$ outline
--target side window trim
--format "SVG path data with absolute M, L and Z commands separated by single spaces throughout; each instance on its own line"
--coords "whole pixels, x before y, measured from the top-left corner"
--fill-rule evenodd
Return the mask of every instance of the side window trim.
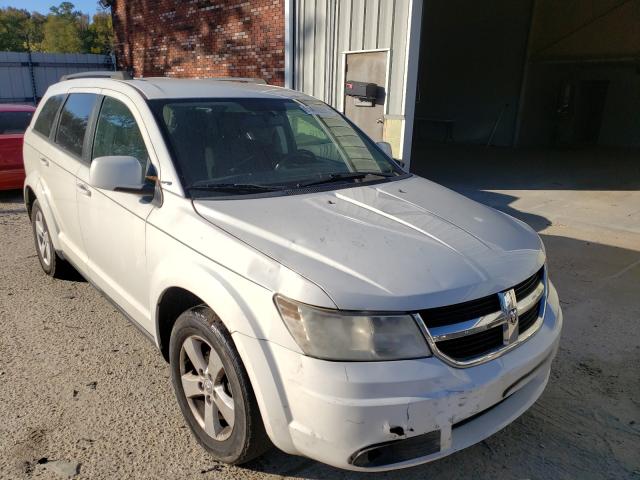
M 68 92 L 56 115 L 55 126 L 55 134 L 52 129 L 53 138 L 50 138 L 53 145 L 75 159 L 83 163 L 89 163 L 85 160 L 87 155 L 87 141 L 92 139 L 88 135 L 93 131 L 99 110 L 99 107 L 102 103 L 104 97 L 103 95 L 89 92 Z M 93 106 L 87 122 L 87 127 L 85 131 L 85 136 L 83 140 L 82 152 L 80 156 L 64 147 L 56 141 L 62 112 L 67 102 L 73 93 L 79 94 L 86 93 L 91 95 L 95 95 L 96 99 Z M 91 151 L 89 149 L 89 157 Z
M 52 124 L 52 127 L 50 131 L 48 139 L 51 143 L 55 144 L 55 136 L 57 132 L 59 120 L 61 115 L 62 110 L 70 94 L 64 93 L 62 101 L 58 108 Z
M 55 117 L 53 126 L 50 133 L 50 139 L 53 145 L 59 148 L 63 148 L 58 144 L 56 143 L 56 139 L 58 131 L 61 118 L 62 111 L 64 110 L 64 107 L 69 99 L 70 95 L 67 93 L 57 112 Z
M 52 95 L 43 103 L 43 108 L 47 101 L 57 96 L 62 96 L 63 98 L 61 104 L 59 105 L 53 120 L 48 136 L 43 135 L 41 132 L 32 127 L 31 126 L 31 131 L 39 136 L 44 139 L 50 141 L 48 142 L 55 146 L 55 141 L 54 141 L 60 114 L 64 105 L 66 102 L 68 95 L 67 93 Z M 34 125 L 37 120 L 42 113 L 42 108 L 37 116 L 38 117 L 34 116 Z
M 84 139 L 82 161 L 89 167 L 93 159 L 93 150 L 95 142 L 95 136 L 97 128 L 97 124 L 103 103 L 106 97 L 100 94 L 97 97 L 94 107 L 89 117 L 87 129 Z

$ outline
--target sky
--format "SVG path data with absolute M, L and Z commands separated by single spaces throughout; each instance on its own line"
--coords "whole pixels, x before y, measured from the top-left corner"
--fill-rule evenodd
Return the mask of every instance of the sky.
M 0 0 L 0 7 L 13 7 L 23 9 L 30 11 L 37 11 L 45 14 L 49 12 L 49 8 L 53 5 L 59 5 L 64 0 Z M 76 9 L 91 15 L 98 11 L 98 4 L 97 0 L 68 0 L 75 5 Z

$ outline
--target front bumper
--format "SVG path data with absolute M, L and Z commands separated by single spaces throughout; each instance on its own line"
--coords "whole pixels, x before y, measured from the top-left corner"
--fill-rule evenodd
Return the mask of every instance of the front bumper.
M 498 358 L 481 365 L 463 369 L 452 367 L 434 357 L 412 360 L 388 362 L 329 362 L 308 357 L 272 343 L 243 337 L 239 340 L 252 365 L 262 365 L 250 372 L 267 430 L 274 444 L 288 453 L 303 455 L 334 466 L 350 470 L 379 471 L 408 467 L 437 459 L 476 443 L 505 427 L 530 407 L 542 393 L 549 377 L 551 362 L 557 351 L 562 323 L 562 316 L 556 291 L 550 283 L 543 325 L 528 341 Z M 362 453 L 372 446 L 416 437 L 430 433 L 436 440 L 434 449 L 382 464 L 362 463 Z

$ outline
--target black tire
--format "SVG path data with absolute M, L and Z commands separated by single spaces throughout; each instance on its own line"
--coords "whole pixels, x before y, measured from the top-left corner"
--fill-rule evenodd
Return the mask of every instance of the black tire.
M 48 227 L 38 200 L 35 200 L 32 206 L 31 213 L 31 221 L 36 251 L 41 266 L 44 272 L 48 275 L 57 278 L 63 277 L 68 271 L 68 265 L 57 253 L 53 245 Z M 48 243 L 49 253 L 47 257 L 40 245 L 40 241 Z M 41 227 L 43 230 L 38 232 Z
M 189 427 L 200 444 L 217 460 L 231 464 L 245 463 L 258 457 L 270 449 L 272 445 L 265 431 L 263 423 L 248 376 L 229 333 L 214 312 L 204 304 L 188 310 L 181 314 L 173 327 L 170 340 L 169 352 L 173 387 L 181 410 Z M 203 413 L 197 419 L 192 409 L 197 409 L 196 402 L 204 408 L 206 403 L 215 405 L 215 400 L 207 402 L 206 388 L 200 381 L 197 386 L 203 393 L 202 403 L 198 396 L 191 396 L 191 405 L 185 393 L 182 377 L 183 373 L 190 374 L 198 370 L 191 362 L 184 346 L 195 339 L 196 342 L 202 340 L 200 353 L 209 365 L 211 354 L 206 352 L 211 349 L 215 350 L 224 369 L 222 378 L 227 382 L 228 392 L 232 398 L 234 407 L 234 424 L 227 432 L 228 438 L 217 439 L 206 432 L 200 422 L 207 416 Z M 227 423 L 222 414 L 216 413 L 217 422 Z M 207 373 L 197 378 L 206 378 Z

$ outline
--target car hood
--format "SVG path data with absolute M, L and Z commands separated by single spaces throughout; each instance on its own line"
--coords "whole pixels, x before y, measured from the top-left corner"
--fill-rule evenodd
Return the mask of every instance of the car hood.
M 357 310 L 409 311 L 456 303 L 485 296 L 513 286 L 534 273 L 544 264 L 544 251 L 538 235 L 525 224 L 505 214 L 482 205 L 423 178 L 413 177 L 374 185 L 273 197 L 194 201 L 195 210 L 208 221 L 321 287 L 340 309 Z

